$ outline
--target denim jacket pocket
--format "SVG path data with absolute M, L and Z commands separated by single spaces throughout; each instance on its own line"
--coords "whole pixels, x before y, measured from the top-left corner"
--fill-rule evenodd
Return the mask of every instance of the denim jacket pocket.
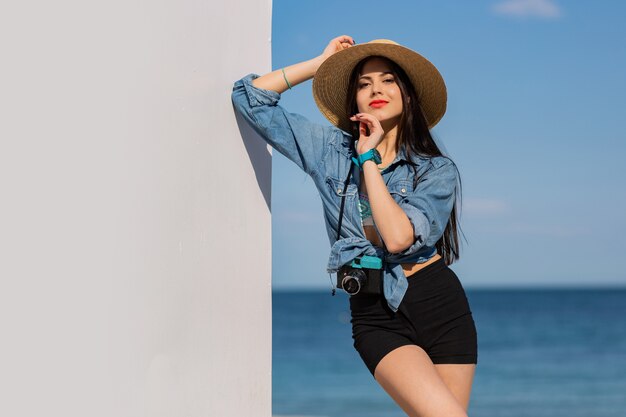
M 406 198 L 409 192 L 412 188 L 412 182 L 408 180 L 399 180 L 388 186 L 388 190 L 390 194 L 394 199 L 398 203 L 399 203 Z
M 391 195 L 407 216 L 413 227 L 414 235 L 413 243 L 407 248 L 396 254 L 406 256 L 414 254 L 422 247 L 425 240 L 428 235 L 429 231 L 426 224 L 427 220 L 421 212 L 417 208 L 413 207 L 409 204 L 409 198 L 412 187 L 412 181 L 408 180 L 400 180 L 389 186 L 389 191 Z
M 358 196 L 358 190 L 357 185 L 353 183 L 349 183 L 346 191 L 344 188 L 345 179 L 341 180 L 332 176 L 326 176 L 325 183 L 327 189 L 327 193 L 331 202 L 335 207 L 335 213 L 337 220 L 339 217 L 339 213 L 342 199 L 345 195 L 342 229 L 346 227 L 350 228 L 350 224 L 357 224 L 352 209 L 355 204 L 355 200 Z
M 333 195 L 337 196 L 338 199 L 341 199 L 345 194 L 346 200 L 353 199 L 357 194 L 358 190 L 357 185 L 353 183 L 349 183 L 346 190 L 344 190 L 345 180 L 338 179 L 331 176 L 326 176 L 326 183 L 330 190 Z

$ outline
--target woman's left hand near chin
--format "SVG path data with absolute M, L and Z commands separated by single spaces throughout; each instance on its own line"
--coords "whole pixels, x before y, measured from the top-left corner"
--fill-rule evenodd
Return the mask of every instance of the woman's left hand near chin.
M 359 128 L 360 134 L 357 151 L 359 155 L 377 147 L 380 142 L 381 142 L 384 135 L 384 131 L 378 119 L 372 115 L 365 113 L 359 113 L 349 118 L 351 121 L 360 121 Z M 367 135 L 367 130 L 369 130 L 369 135 Z

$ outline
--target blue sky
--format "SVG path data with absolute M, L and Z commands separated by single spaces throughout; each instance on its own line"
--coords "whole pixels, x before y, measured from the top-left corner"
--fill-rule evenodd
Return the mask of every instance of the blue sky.
M 272 8 L 272 67 L 276 69 L 318 56 L 332 38 L 346 33 L 360 43 L 379 38 L 391 39 L 424 55 L 437 66 L 446 81 L 449 107 L 441 122 L 433 129 L 434 136 L 460 169 L 462 185 L 461 229 L 463 233 L 460 260 L 451 266 L 466 288 L 493 287 L 626 285 L 626 186 L 626 128 L 622 127 L 626 114 L 626 31 L 623 24 L 626 3 L 615 1 L 598 2 L 539 0 L 479 1 L 417 1 L 301 2 L 274 0 Z M 323 221 L 322 203 L 311 179 L 294 164 L 274 150 L 272 180 L 273 288 L 330 288 L 330 281 L 325 269 L 330 248 Z M 329 124 L 314 104 L 309 80 L 282 94 L 281 105 L 318 123 Z

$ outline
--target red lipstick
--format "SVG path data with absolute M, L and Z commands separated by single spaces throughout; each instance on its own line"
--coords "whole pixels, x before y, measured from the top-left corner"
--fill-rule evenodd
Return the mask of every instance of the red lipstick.
M 388 102 L 383 100 L 375 100 L 369 103 L 370 107 L 379 108 L 380 108 L 388 104 Z

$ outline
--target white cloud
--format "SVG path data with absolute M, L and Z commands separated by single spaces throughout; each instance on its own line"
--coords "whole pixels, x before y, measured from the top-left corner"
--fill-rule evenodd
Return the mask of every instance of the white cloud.
M 478 215 L 489 215 L 502 214 L 510 211 L 507 203 L 502 200 L 491 198 L 463 198 L 461 210 L 463 214 Z
M 545 18 L 557 18 L 561 16 L 561 9 L 555 4 L 553 0 L 506 0 L 492 6 L 493 11 L 498 14 L 526 17 L 527 16 Z

